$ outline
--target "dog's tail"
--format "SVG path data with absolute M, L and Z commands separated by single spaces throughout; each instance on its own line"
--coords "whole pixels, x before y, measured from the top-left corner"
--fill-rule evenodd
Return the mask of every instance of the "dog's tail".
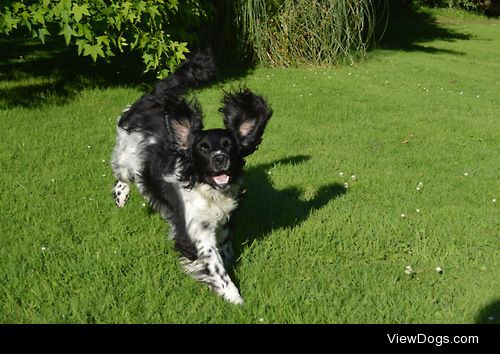
M 199 87 L 208 84 L 214 80 L 216 75 L 216 67 L 215 62 L 210 50 L 200 51 L 184 62 L 171 74 L 167 78 L 160 81 L 156 84 L 154 93 L 156 97 L 179 97 L 183 95 L 186 90 Z

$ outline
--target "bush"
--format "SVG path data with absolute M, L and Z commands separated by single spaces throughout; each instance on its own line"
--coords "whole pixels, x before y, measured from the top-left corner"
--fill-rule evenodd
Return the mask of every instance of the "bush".
M 352 62 L 355 56 L 363 56 L 374 39 L 374 30 L 377 18 L 375 11 L 378 3 L 381 8 L 387 4 L 385 0 L 246 0 L 225 1 L 216 1 L 217 15 L 225 13 L 220 22 L 225 23 L 226 31 L 226 41 L 232 44 L 236 43 L 240 49 L 240 56 L 249 58 L 251 61 L 274 66 L 317 65 L 330 65 L 346 61 Z M 225 22 L 229 19 L 230 23 Z
M 437 7 L 441 7 L 460 8 L 470 11 L 477 12 L 482 12 L 486 8 L 490 1 L 486 0 L 412 0 L 412 3 L 417 6 Z
M 8 0 L 0 10 L 0 33 L 9 34 L 14 30 L 24 26 L 33 37 L 37 37 L 44 43 L 47 36 L 58 35 L 64 38 L 66 45 L 76 45 L 79 54 L 90 57 L 95 61 L 99 58 L 108 59 L 119 52 L 134 51 L 141 55 L 146 71 L 155 71 L 159 77 L 163 77 L 177 66 L 188 51 L 188 43 L 196 42 L 197 36 L 195 30 L 207 16 L 208 8 L 204 1 L 192 0 L 85 0 L 44 0 L 16 1 Z

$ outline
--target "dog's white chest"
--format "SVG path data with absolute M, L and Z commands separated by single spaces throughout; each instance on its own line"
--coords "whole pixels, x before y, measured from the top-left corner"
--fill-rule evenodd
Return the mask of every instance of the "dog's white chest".
M 185 205 L 186 219 L 191 220 L 195 219 L 200 220 L 215 221 L 224 223 L 229 219 L 231 212 L 235 210 L 237 206 L 237 201 L 233 195 L 233 193 L 223 193 L 218 191 L 207 185 L 202 184 L 197 186 L 192 189 L 182 189 L 181 194 Z

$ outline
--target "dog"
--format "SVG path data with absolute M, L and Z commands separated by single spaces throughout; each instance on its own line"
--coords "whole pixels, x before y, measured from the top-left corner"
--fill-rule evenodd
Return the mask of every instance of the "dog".
M 216 74 L 216 68 L 212 54 L 200 52 L 184 62 L 170 75 L 156 84 L 153 91 L 145 95 L 124 110 L 118 120 L 116 142 L 113 150 L 111 162 L 116 184 L 113 190 L 116 205 L 121 208 L 128 200 L 131 191 L 130 184 L 135 182 L 140 193 L 148 199 L 153 210 L 157 211 L 170 224 L 170 236 L 174 241 L 174 247 L 180 254 L 180 262 L 187 273 L 208 286 L 228 301 L 237 304 L 242 304 L 243 300 L 238 289 L 228 275 L 225 266 L 230 264 L 234 256 L 228 222 L 231 214 L 237 207 L 242 181 L 242 170 L 245 164 L 245 158 L 257 150 L 261 142 L 266 125 L 272 115 L 272 110 L 264 98 L 253 93 L 248 88 L 241 88 L 224 93 L 221 109 L 225 129 L 203 129 L 201 108 L 195 98 L 187 99 L 185 95 L 187 91 L 212 82 Z

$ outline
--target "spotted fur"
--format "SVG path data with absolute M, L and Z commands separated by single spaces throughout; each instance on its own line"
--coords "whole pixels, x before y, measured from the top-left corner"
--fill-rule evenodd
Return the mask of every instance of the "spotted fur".
M 225 299 L 233 303 L 242 304 L 243 300 L 238 289 L 232 281 L 225 268 L 234 258 L 228 222 L 233 211 L 237 208 L 244 158 L 256 150 L 261 141 L 264 129 L 272 113 L 265 99 L 244 88 L 224 95 L 221 111 L 226 129 L 203 130 L 201 108 L 195 99 L 188 100 L 183 97 L 185 90 L 211 81 L 215 73 L 215 66 L 210 55 L 200 53 L 181 65 L 174 74 L 159 82 L 153 91 L 145 95 L 131 106 L 126 108 L 118 122 L 116 142 L 112 157 L 112 168 L 117 181 L 113 191 L 116 205 L 123 208 L 129 197 L 131 183 L 136 183 L 141 194 L 147 197 L 153 209 L 159 212 L 170 225 L 170 236 L 174 241 L 175 248 L 180 254 L 180 261 L 185 271 L 199 281 L 206 284 Z

